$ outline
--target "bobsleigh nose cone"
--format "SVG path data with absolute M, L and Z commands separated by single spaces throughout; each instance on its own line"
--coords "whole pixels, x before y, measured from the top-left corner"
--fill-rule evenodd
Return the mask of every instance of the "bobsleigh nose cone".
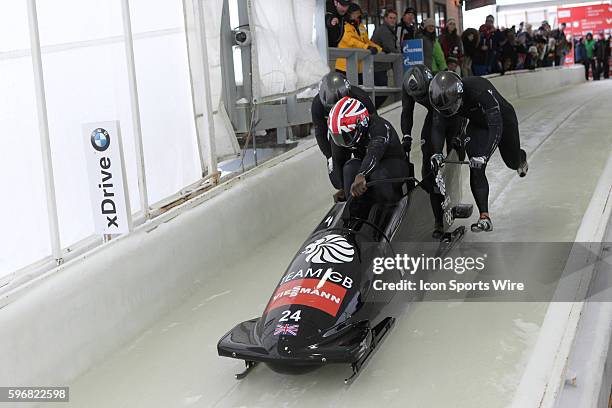
M 270 362 L 265 363 L 269 368 L 275 372 L 282 374 L 299 375 L 308 373 L 320 368 L 320 365 L 311 365 L 289 364 L 280 362 L 276 363 Z

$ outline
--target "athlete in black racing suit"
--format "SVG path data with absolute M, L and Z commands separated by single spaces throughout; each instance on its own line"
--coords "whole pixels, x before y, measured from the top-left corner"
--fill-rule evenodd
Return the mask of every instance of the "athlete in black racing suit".
M 416 102 L 427 109 L 427 113 L 420 135 L 421 143 L 422 161 L 421 176 L 423 180 L 421 186 L 428 192 L 435 220 L 435 224 L 432 237 L 438 239 L 442 237 L 444 230 L 442 205 L 444 198 L 435 187 L 435 175 L 431 163 L 431 159 L 434 152 L 431 138 L 433 117 L 435 112 L 429 100 L 428 90 L 430 82 L 433 78 L 433 74 L 429 68 L 424 65 L 413 65 L 404 75 L 402 91 L 402 102 L 401 125 L 403 136 L 403 145 L 411 143 L 414 109 Z M 447 155 L 452 148 L 459 146 L 457 140 L 460 134 L 463 120 L 456 116 L 449 119 L 444 131 L 444 138 L 447 148 Z
M 345 97 L 336 104 L 330 113 L 328 120 L 328 125 L 332 146 L 332 155 L 334 163 L 334 168 L 343 170 L 337 174 L 338 178 L 332 178 L 335 187 L 351 193 L 355 198 L 367 194 L 366 200 L 359 200 L 363 202 L 395 203 L 402 197 L 402 183 L 384 183 L 368 189 L 366 185 L 367 181 L 409 177 L 412 172 L 410 165 L 398 136 L 392 125 L 386 120 L 376 115 L 370 115 L 362 103 L 350 97 Z
M 507 102 L 487 79 L 480 77 L 469 77 L 462 80 L 456 74 L 449 72 L 439 72 L 431 82 L 429 89 L 430 100 L 436 111 L 433 118 L 432 135 L 433 149 L 436 155 L 435 160 L 442 163 L 442 151 L 446 129 L 452 123 L 449 118 L 457 116 L 469 119 L 464 141 L 467 154 L 470 159 L 470 186 L 480 213 L 480 218 L 472 227 L 472 231 L 476 232 L 493 230 L 489 214 L 488 203 L 489 186 L 485 172 L 488 161 L 498 146 L 503 160 L 507 167 L 517 171 L 522 178 L 527 174 L 528 168 L 525 151 L 521 149 L 517 117 L 513 106 Z
M 328 173 L 331 181 L 334 186 L 341 185 L 341 176 L 342 168 L 334 168 L 332 157 L 332 145 L 329 139 L 327 121 L 329 113 L 333 106 L 342 98 L 346 96 L 359 100 L 366 108 L 370 115 L 376 114 L 376 109 L 368 94 L 364 90 L 357 86 L 351 86 L 344 76 L 336 72 L 331 72 L 323 77 L 319 84 L 319 92 L 313 99 L 311 107 L 312 120 L 314 127 L 316 140 L 319 148 L 326 158 L 328 166 Z M 338 199 L 344 199 L 343 193 L 340 191 L 334 196 Z

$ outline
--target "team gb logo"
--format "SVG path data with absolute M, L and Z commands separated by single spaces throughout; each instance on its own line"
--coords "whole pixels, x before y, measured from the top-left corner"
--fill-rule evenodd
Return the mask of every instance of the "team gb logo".
M 342 263 L 347 263 L 352 261 L 354 256 L 354 248 L 343 236 L 336 234 L 330 234 L 313 242 L 306 246 L 302 254 L 307 254 L 306 259 L 307 262 L 318 263 L 333 263 L 337 264 Z

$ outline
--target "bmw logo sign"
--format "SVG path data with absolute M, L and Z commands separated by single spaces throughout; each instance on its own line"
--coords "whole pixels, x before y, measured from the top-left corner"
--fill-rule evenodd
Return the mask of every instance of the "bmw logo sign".
M 107 150 L 110 144 L 110 135 L 105 129 L 101 128 L 96 128 L 91 134 L 91 143 L 94 149 L 100 152 Z

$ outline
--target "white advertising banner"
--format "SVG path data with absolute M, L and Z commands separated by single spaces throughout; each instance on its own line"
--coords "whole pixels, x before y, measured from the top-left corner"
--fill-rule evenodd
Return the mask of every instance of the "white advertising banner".
M 113 235 L 126 233 L 130 231 L 132 227 L 131 211 L 130 207 L 120 130 L 118 121 L 83 124 L 83 131 L 86 162 L 92 210 L 96 233 Z

